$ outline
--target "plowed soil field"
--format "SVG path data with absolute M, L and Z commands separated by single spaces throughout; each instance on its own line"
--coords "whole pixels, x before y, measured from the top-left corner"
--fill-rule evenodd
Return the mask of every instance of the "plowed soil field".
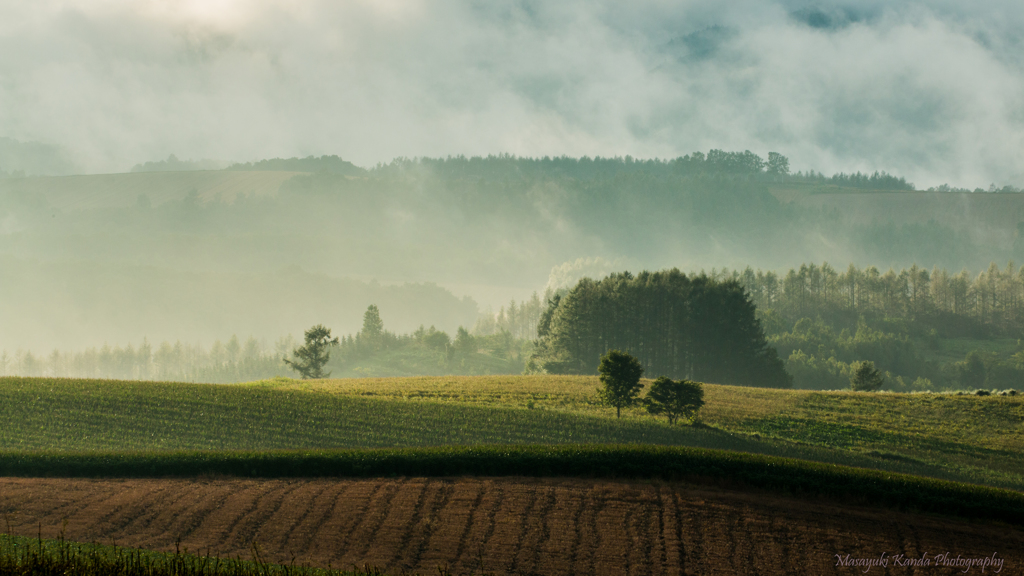
M 0 507 L 11 533 L 29 536 L 57 537 L 65 518 L 67 539 L 173 551 L 178 538 L 188 550 L 248 558 L 251 543 L 257 540 L 267 560 L 337 567 L 376 565 L 396 574 L 406 570 L 436 574 L 436 567 L 448 565 L 456 574 L 485 571 L 497 574 L 641 574 L 863 574 L 865 567 L 836 566 L 838 554 L 855 558 L 888 558 L 889 568 L 869 568 L 868 574 L 961 574 L 965 568 L 926 566 L 917 568 L 893 565 L 901 553 L 906 558 L 931 558 L 944 553 L 974 558 L 995 556 L 1005 561 L 1001 574 L 1024 574 L 1024 532 L 1010 527 L 893 512 L 880 509 L 667 482 L 528 478 L 433 478 L 269 480 L 208 479 L 180 480 L 104 480 L 0 478 Z

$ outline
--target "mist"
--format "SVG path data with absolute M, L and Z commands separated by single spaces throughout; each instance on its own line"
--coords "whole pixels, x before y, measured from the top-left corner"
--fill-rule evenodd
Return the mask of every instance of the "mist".
M 1024 51 L 1018 31 L 1024 23 L 1024 7 L 1011 1 L 969 6 L 952 2 L 635 2 L 421 2 L 417 1 L 301 2 L 94 2 L 53 0 L 0 6 L 0 136 L 60 148 L 85 172 L 123 172 L 138 164 L 166 158 L 245 160 L 333 153 L 366 168 L 399 157 L 489 154 L 672 157 L 707 148 L 785 152 L 796 169 L 824 171 L 885 170 L 902 175 L 923 188 L 944 183 L 968 187 L 1024 183 L 1019 163 L 1024 136 Z
M 836 266 L 931 266 L 976 270 L 1024 256 L 1024 211 L 1010 195 L 947 194 L 922 203 L 916 195 L 831 194 L 826 181 L 772 179 L 767 173 L 706 177 L 651 158 L 672 159 L 707 150 L 786 154 L 793 172 L 887 172 L 912 181 L 918 190 L 945 184 L 968 189 L 1024 185 L 1024 52 L 1019 35 L 1024 9 L 1009 1 L 968 8 L 947 2 L 744 3 L 480 2 L 131 2 L 48 1 L 0 6 L 0 323 L 0 348 L 43 350 L 170 340 L 206 343 L 236 335 L 272 341 L 323 321 L 340 334 L 357 332 L 367 305 L 378 305 L 387 330 L 410 332 L 422 325 L 452 332 L 509 303 L 615 271 L 679 267 L 685 271 L 752 267 L 777 270 L 827 260 Z M 337 154 L 325 170 L 316 163 L 260 160 Z

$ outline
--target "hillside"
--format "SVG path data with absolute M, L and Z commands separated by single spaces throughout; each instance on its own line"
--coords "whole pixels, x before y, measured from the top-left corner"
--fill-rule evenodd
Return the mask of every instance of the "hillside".
M 972 274 L 992 261 L 1024 256 L 1016 227 L 1023 217 L 1021 194 L 893 191 L 790 177 L 724 171 L 696 172 L 676 162 L 599 159 L 493 157 L 401 160 L 364 172 L 335 157 L 330 161 L 358 174 L 285 172 L 255 168 L 307 166 L 301 161 L 262 162 L 236 170 L 0 179 L 0 301 L 0 317 L 7 326 L 0 345 L 10 356 L 30 349 L 36 356 L 103 345 L 183 340 L 205 344 L 236 334 L 269 343 L 321 321 L 343 334 L 357 331 L 359 313 L 371 302 L 384 307 L 389 329 L 404 332 L 432 323 L 450 332 L 477 319 L 469 306 L 450 306 L 450 296 L 472 293 L 483 310 L 507 304 L 507 294 L 524 296 L 542 287 L 546 277 L 571 280 L 572 275 L 646 266 L 718 266 L 731 262 L 743 266 L 824 254 L 841 270 L 851 259 L 885 269 L 887 263 L 946 263 L 952 271 L 967 265 Z M 923 360 L 959 361 L 972 348 L 989 349 L 994 343 L 978 341 L 956 356 L 960 343 L 927 341 L 928 327 L 913 335 Z M 398 359 L 399 368 L 369 363 L 338 375 L 440 373 L 432 358 Z M 399 301 L 387 294 L 390 285 L 430 279 L 451 291 L 435 299 L 407 294 Z M 944 387 L 947 379 L 919 367 L 902 373 L 908 385 L 921 375 Z M 494 372 L 500 369 L 490 364 L 462 372 Z M 629 223 L 648 220 L 653 223 L 641 231 Z M 857 314 L 847 314 L 846 327 L 852 330 Z M 609 227 L 605 223 L 619 217 L 625 225 Z
M 259 296 L 261 321 L 231 305 L 234 273 L 242 284 L 260 284 L 265 277 L 295 267 L 314 275 L 388 285 L 430 282 L 495 312 L 512 298 L 524 301 L 554 278 L 554 288 L 585 274 L 674 268 L 686 271 L 752 267 L 772 270 L 827 260 L 842 270 L 848 265 L 943 267 L 976 271 L 1024 256 L 1024 243 L 1015 243 L 1016 225 L 1021 220 L 1021 194 L 969 194 L 871 191 L 850 180 L 845 187 L 764 172 L 763 163 L 752 154 L 718 152 L 668 161 L 624 159 L 494 157 L 399 160 L 363 171 L 338 158 L 326 164 L 352 173 L 257 170 L 263 168 L 307 166 L 301 162 L 258 162 L 241 170 L 144 172 L 105 175 L 0 179 L 0 258 L 18 261 L 18 285 L 0 295 L 0 315 L 15 331 L 37 332 L 22 341 L 5 335 L 4 350 L 30 349 L 37 354 L 95 346 L 181 339 L 208 343 L 235 334 L 271 341 L 309 326 L 289 316 L 282 302 L 306 299 L 302 287 Z M 389 328 L 403 332 L 434 323 L 446 331 L 474 323 L 448 313 L 442 321 L 385 314 Z M 332 304 L 331 320 L 360 313 L 370 302 L 341 294 Z M 173 311 L 146 293 L 155 282 L 187 293 Z M 95 309 L 115 310 L 124 305 L 123 321 L 95 320 Z M 54 310 L 42 335 L 28 310 Z M 219 310 L 217 332 L 200 326 L 209 315 L 203 302 Z M 172 328 L 181 316 L 196 328 L 190 335 Z M 355 333 L 359 325 L 346 322 L 329 326 L 339 333 Z
M 929 227 L 946 227 L 963 235 L 973 243 L 990 246 L 1004 245 L 1013 246 L 1018 234 L 1018 225 L 1024 223 L 1024 193 L 970 193 L 870 190 L 847 188 L 792 185 L 788 186 L 778 185 L 771 187 L 772 194 L 781 201 L 805 209 L 815 210 L 827 215 L 834 215 L 850 223 L 864 227 L 883 226 L 888 223 Z M 893 246 L 892 253 L 897 254 L 906 247 Z
M 121 347 L 159 346 L 162 342 L 191 344 L 200 343 L 206 349 L 215 341 L 228 341 L 234 333 L 244 340 L 253 336 L 267 354 L 273 351 L 274 342 L 289 335 L 301 340 L 302 331 L 318 323 L 328 324 L 338 334 L 357 332 L 362 323 L 362 315 L 371 303 L 381 307 L 390 330 L 411 331 L 424 323 L 454 332 L 459 325 L 472 326 L 478 315 L 478 303 L 431 283 L 400 283 L 391 285 L 312 272 L 284 262 L 276 270 L 220 271 L 213 264 L 186 272 L 161 251 L 171 239 L 156 237 L 152 239 L 154 264 L 77 261 L 33 261 L 0 254 L 0 322 L 5 328 L 0 334 L 0 358 L 8 360 L 27 349 L 41 359 L 60 349 L 77 351 L 120 343 Z M 205 258 L 199 250 L 188 260 L 195 266 Z M 292 373 L 283 369 L 269 375 Z M 33 370 L 25 375 L 42 374 Z
M 300 173 L 292 172 L 245 171 L 212 171 L 181 171 L 122 173 L 96 175 L 46 176 L 0 179 L 0 199 L 6 200 L 12 197 L 41 197 L 53 208 L 63 211 L 127 208 L 138 206 L 142 195 L 151 206 L 158 206 L 171 202 L 180 202 L 194 192 L 197 200 L 203 202 L 234 202 L 239 195 L 262 197 L 276 195 L 282 183 Z
M 626 410 L 621 421 L 597 401 L 595 377 L 493 376 L 314 380 L 282 379 L 227 385 L 0 377 L 0 468 L 0 506 L 9 533 L 173 551 L 177 547 L 225 557 L 250 558 L 256 541 L 263 561 L 339 567 L 373 565 L 394 573 L 450 568 L 456 573 L 634 574 L 745 573 L 755 564 L 770 573 L 847 574 L 835 556 L 935 558 L 937 554 L 1001 560 L 1009 573 L 1021 565 L 1024 536 L 1017 525 L 1024 489 L 1024 399 L 1019 397 L 792 391 L 707 385 L 701 425 L 671 426 L 637 410 Z M 391 445 L 423 448 L 380 450 Z
M 625 412 L 621 421 L 597 402 L 595 377 L 505 377 L 499 376 L 307 381 L 281 380 L 224 386 L 220 385 L 0 378 L 0 409 L 9 425 L 0 432 L 0 450 L 262 450 L 288 448 L 352 448 L 500 444 L 561 444 L 594 443 L 645 444 L 714 448 L 901 472 L 1024 490 L 1024 429 L 1024 400 L 1019 397 L 829 393 L 769 390 L 708 385 L 702 426 L 671 426 L 637 410 Z

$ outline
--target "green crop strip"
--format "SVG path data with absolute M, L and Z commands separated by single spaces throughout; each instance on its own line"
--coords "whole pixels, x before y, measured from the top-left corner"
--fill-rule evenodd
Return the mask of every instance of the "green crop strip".
M 377 570 L 351 572 L 266 563 L 260 560 L 258 545 L 253 547 L 254 560 L 225 559 L 181 552 L 167 553 L 105 545 L 70 542 L 60 539 L 36 539 L 0 534 L 0 574 L 7 576 L 67 575 L 84 576 L 363 576 L 385 576 Z
M 829 497 L 895 508 L 995 520 L 1024 525 L 1024 493 L 873 470 L 735 452 L 676 447 L 643 446 L 581 445 L 573 446 L 491 446 L 377 450 L 225 452 L 167 452 L 74 454 L 60 453 L 0 453 L 0 476 L 112 477 L 187 477 L 199 475 L 223 475 L 239 477 L 370 477 L 393 476 L 540 476 L 650 478 L 694 480 L 705 483 L 728 483 L 791 494 Z

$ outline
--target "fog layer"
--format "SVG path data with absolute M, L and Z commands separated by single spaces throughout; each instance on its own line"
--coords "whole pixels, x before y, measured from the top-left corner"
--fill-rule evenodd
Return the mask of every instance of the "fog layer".
M 0 136 L 61 147 L 79 167 L 92 172 L 126 171 L 138 163 L 166 158 L 244 160 L 332 153 L 366 167 L 398 157 L 490 153 L 670 157 L 708 148 L 785 152 L 798 170 L 889 170 L 925 187 L 945 182 L 966 187 L 1024 183 L 1019 161 L 1024 145 L 1024 52 L 1019 31 L 1024 24 L 1024 5 L 1018 2 L 730 2 L 436 1 L 192 1 L 160 2 L 45 0 L 0 5 Z

